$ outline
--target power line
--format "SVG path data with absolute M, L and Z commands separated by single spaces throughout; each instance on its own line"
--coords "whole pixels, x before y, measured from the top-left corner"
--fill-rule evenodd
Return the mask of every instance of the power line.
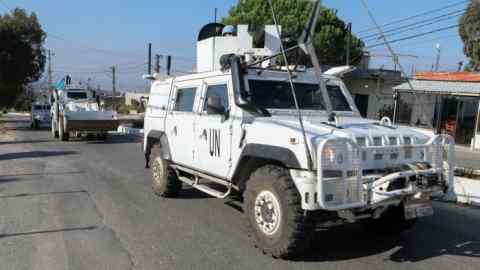
M 462 9 L 449 13 L 438 16 L 410 24 L 387 30 L 384 31 L 384 35 L 390 33 L 390 36 L 406 32 L 412 30 L 431 25 L 458 17 L 464 14 L 467 9 Z M 367 36 L 361 37 L 362 40 L 366 39 L 367 42 L 378 38 L 380 34 L 372 34 Z
M 453 25 L 437 29 L 431 31 L 409 36 L 402 38 L 397 39 L 395 40 L 389 41 L 390 44 L 412 39 L 428 35 L 435 33 L 444 31 L 455 28 L 460 26 L 460 24 L 456 24 L 458 25 Z M 365 47 L 368 49 L 384 45 L 386 45 L 385 41 L 381 43 L 379 43 Z
M 427 15 L 431 15 L 433 13 L 440 12 L 438 11 L 443 11 L 446 9 L 458 6 L 466 3 L 470 1 L 468 0 L 464 0 L 452 4 L 435 9 L 423 12 L 406 18 L 395 20 L 385 24 L 381 25 L 381 27 L 384 27 L 396 24 L 414 19 Z M 367 32 L 372 32 L 377 30 L 378 29 L 374 26 L 375 27 L 370 27 L 357 32 L 357 34 L 359 34 Z
M 98 74 L 107 73 L 110 72 L 106 70 L 98 71 L 81 71 L 63 70 L 53 70 L 52 72 L 58 73 L 73 74 Z

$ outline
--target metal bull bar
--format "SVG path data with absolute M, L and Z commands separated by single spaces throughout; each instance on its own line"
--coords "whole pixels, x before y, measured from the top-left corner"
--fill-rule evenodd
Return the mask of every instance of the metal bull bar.
M 346 138 L 337 138 L 327 139 L 319 145 L 317 156 L 317 187 L 318 197 L 317 202 L 320 208 L 332 211 L 355 208 L 368 208 L 396 198 L 400 199 L 404 196 L 411 196 L 417 194 L 430 194 L 445 191 L 444 187 L 439 185 L 431 187 L 420 187 L 409 181 L 411 177 L 437 177 L 438 181 L 449 189 L 453 189 L 454 173 L 454 140 L 450 135 L 435 135 L 425 144 L 381 146 L 359 147 L 353 140 Z M 404 170 L 384 175 L 363 175 L 361 153 L 365 151 L 368 155 L 377 151 L 388 149 L 402 151 L 402 149 L 423 150 L 425 154 L 422 160 L 412 159 L 412 163 L 421 161 L 429 164 L 431 168 Z M 406 179 L 406 188 L 387 191 L 386 187 L 391 183 L 402 178 Z

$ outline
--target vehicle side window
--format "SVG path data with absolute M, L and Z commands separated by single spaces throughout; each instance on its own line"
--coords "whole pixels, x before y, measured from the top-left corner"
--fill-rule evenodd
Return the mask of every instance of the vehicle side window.
M 196 92 L 197 88 L 185 88 L 183 89 L 178 89 L 176 94 L 174 111 L 187 112 L 192 112 L 193 110 Z
M 206 94 L 204 102 L 203 109 L 204 112 L 208 112 L 210 114 L 215 114 L 215 112 L 212 112 L 210 108 L 209 107 L 209 100 L 210 98 L 210 103 L 216 103 L 216 105 L 220 105 L 226 111 L 229 107 L 228 91 L 228 87 L 225 83 L 220 85 L 211 85 L 207 87 Z

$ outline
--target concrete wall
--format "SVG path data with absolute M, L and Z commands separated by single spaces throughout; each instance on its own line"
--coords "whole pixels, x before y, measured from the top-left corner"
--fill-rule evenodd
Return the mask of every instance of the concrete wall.
M 451 201 L 478 206 L 480 206 L 480 180 L 474 180 L 466 178 L 460 177 L 455 177 L 454 185 L 453 189 L 447 195 L 445 199 Z
M 354 98 L 356 94 L 369 95 L 368 102 L 367 118 L 374 119 L 378 119 L 378 114 L 380 109 L 385 106 L 394 106 L 393 93 L 392 88 L 398 83 L 392 82 L 387 82 L 379 81 L 375 79 L 355 79 L 351 78 L 345 80 L 347 87 Z
M 128 105 L 132 105 L 132 100 L 135 100 L 139 102 L 142 97 L 147 97 L 150 95 L 147 93 L 132 93 L 128 92 L 126 93 L 125 94 L 125 104 Z

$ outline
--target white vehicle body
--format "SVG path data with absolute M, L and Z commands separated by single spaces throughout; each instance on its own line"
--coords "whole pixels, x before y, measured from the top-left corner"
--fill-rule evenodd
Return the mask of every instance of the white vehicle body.
M 31 110 L 31 126 L 34 128 L 38 128 L 42 127 L 49 126 L 51 121 L 50 115 L 50 111 L 51 109 L 49 104 L 37 103 L 32 103 Z
M 82 133 L 93 133 L 103 135 L 110 131 L 116 130 L 118 126 L 117 116 L 115 111 L 105 110 L 100 107 L 93 90 L 77 88 L 65 88 L 67 89 L 58 90 L 52 96 L 52 106 L 51 110 L 52 126 L 52 132 L 55 133 L 69 134 L 71 131 L 78 134 Z M 62 138 L 68 140 L 68 134 Z
M 381 122 L 361 118 L 345 85 L 339 78 L 325 75 L 328 86 L 338 86 L 349 105 L 351 111 L 336 111 L 338 122 L 336 127 L 328 125 L 325 111 L 303 110 L 308 147 L 313 155 L 313 170 L 309 170 L 300 128 L 295 110 L 270 109 L 271 117 L 256 117 L 235 105 L 231 74 L 218 71 L 178 77 L 153 82 L 145 120 L 145 137 L 144 150 L 147 154 L 154 139 L 163 140 L 169 150 L 166 156 L 174 164 L 224 180 L 240 190 L 244 181 L 237 176 L 245 165 L 241 163 L 248 157 L 264 158 L 280 163 L 289 169 L 302 198 L 302 209 L 307 210 L 347 210 L 361 212 L 368 208 L 382 207 L 399 203 L 408 196 L 428 196 L 441 193 L 453 182 L 453 139 L 445 135 L 430 137 L 409 127 L 394 126 L 387 121 Z M 209 115 L 203 109 L 207 88 L 212 85 L 224 85 L 228 87 L 229 106 L 227 119 L 220 115 Z M 400 178 L 438 175 L 438 184 L 423 189 L 411 183 L 400 189 L 387 191 L 389 184 Z M 196 93 L 192 112 L 175 111 L 175 101 L 179 90 L 195 88 Z M 286 80 L 286 72 L 276 71 L 264 71 L 260 76 L 253 69 L 244 79 L 282 82 Z M 404 171 L 386 174 L 389 169 L 405 164 L 427 162 L 432 168 Z M 315 84 L 313 74 L 308 72 L 297 72 L 295 82 Z M 444 162 L 444 146 L 448 146 L 448 162 Z
M 199 34 L 197 54 L 200 70 L 195 74 L 161 79 L 158 74 L 144 77 L 153 79 L 144 124 L 144 150 L 147 166 L 152 167 L 152 188 L 157 195 L 167 197 L 177 196 L 183 182 L 217 198 L 226 198 L 236 190 L 243 195 L 244 209 L 256 246 L 276 257 L 286 258 L 294 256 L 305 247 L 315 226 L 329 227 L 359 221 L 371 221 L 383 228 L 407 229 L 417 218 L 433 214 L 433 209 L 425 201 L 435 196 L 441 196 L 453 186 L 454 156 L 454 142 L 452 137 L 445 135 L 429 136 L 410 127 L 396 126 L 387 118 L 377 121 L 362 118 L 340 76 L 352 67 L 335 68 L 321 73 L 317 59 L 312 55 L 313 68 L 300 71 L 293 67 L 274 66 L 273 56 L 265 58 L 267 52 L 274 55 L 280 34 L 272 35 L 272 27 L 265 27 L 265 48 L 254 48 L 251 37 L 245 44 L 240 37 L 253 36 L 248 27 L 238 26 L 236 36 L 232 30 L 222 36 L 217 35 L 224 26 L 210 23 Z M 305 33 L 310 33 L 320 9 L 319 1 L 311 1 L 315 3 Z M 309 53 L 314 50 L 305 35 L 301 35 Z

